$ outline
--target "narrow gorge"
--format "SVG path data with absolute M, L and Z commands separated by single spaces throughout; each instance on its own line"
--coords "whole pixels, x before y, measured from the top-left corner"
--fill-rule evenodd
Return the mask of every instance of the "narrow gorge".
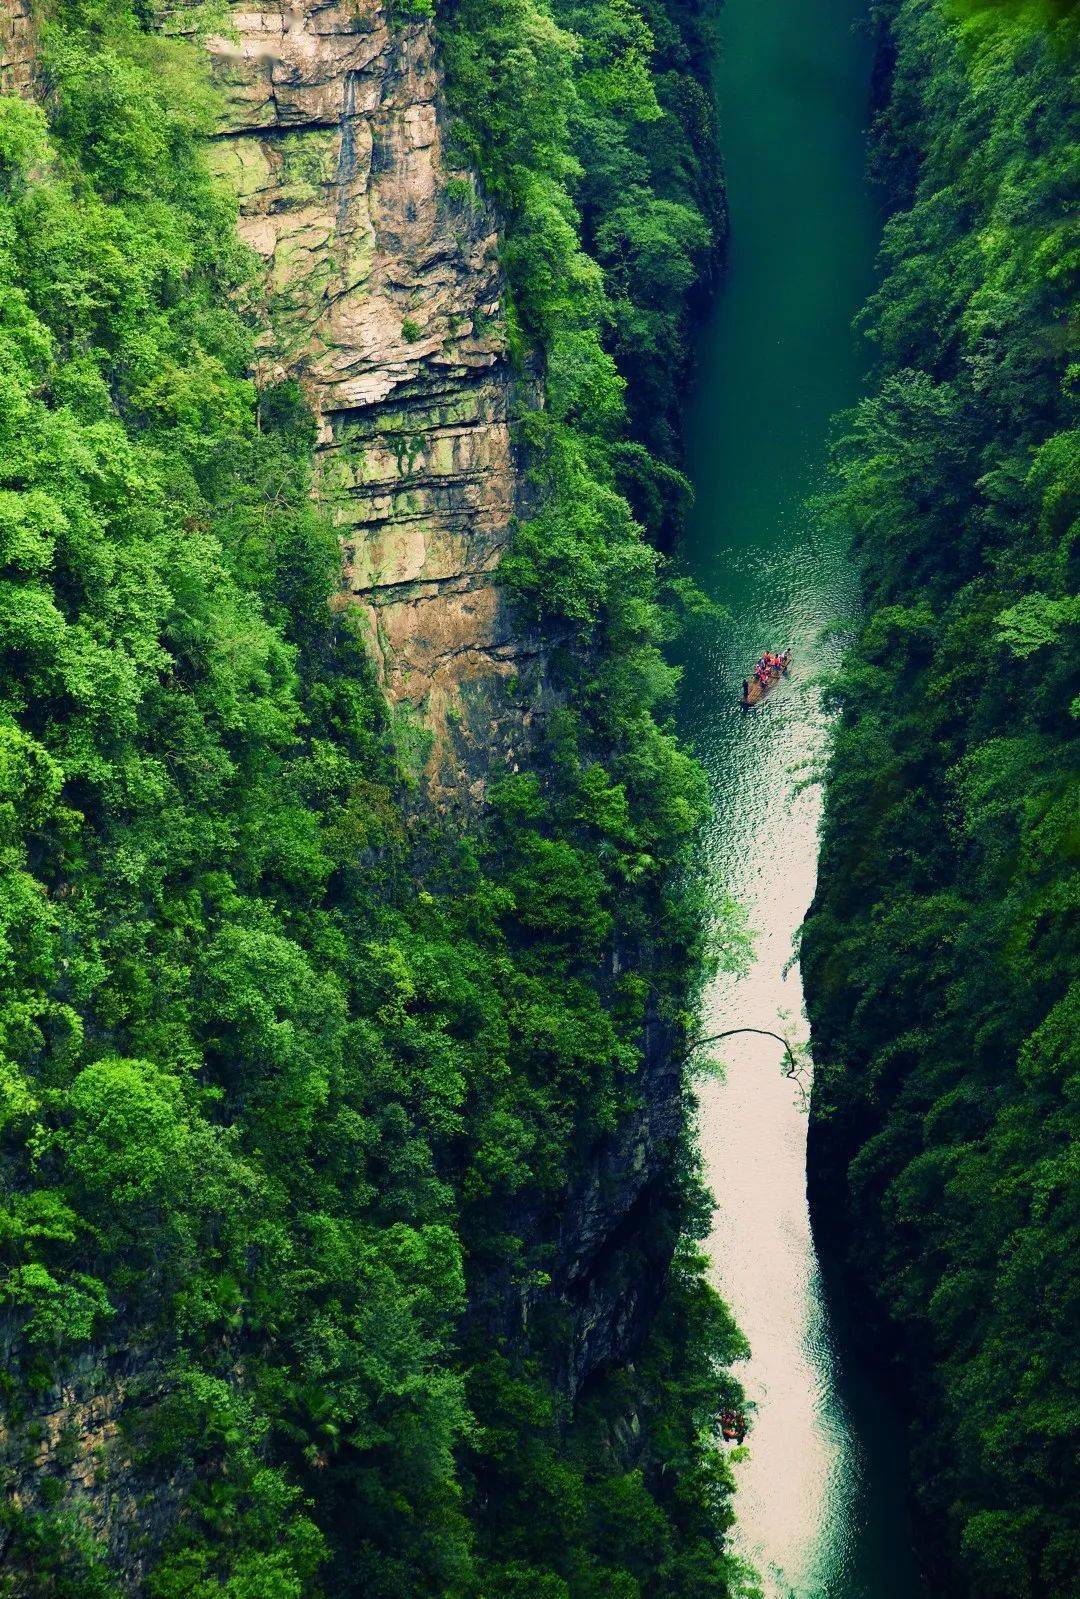
M 0 1555 L 1 1599 L 1070 1599 L 1080 1581 L 1076 1111 L 1077 523 L 1075 153 L 1080 144 L 1078 10 L 1071 0 L 284 0 L 0 0 Z M 791 671 L 748 709 L 739 688 L 762 651 L 791 649 Z
M 777 0 L 768 7 L 727 0 L 715 89 L 721 106 L 732 233 L 722 291 L 700 334 L 701 360 L 688 414 L 688 467 L 697 489 L 683 544 L 693 577 L 730 613 L 725 626 L 705 617 L 691 627 L 680 651 L 684 666 L 681 724 L 705 766 L 712 794 L 704 860 L 715 903 L 737 899 L 755 943 L 748 969 L 723 974 L 705 990 L 706 1032 L 756 1026 L 789 1038 L 800 1053 L 800 1081 L 784 1076 L 785 1052 L 777 1038 L 750 1034 L 717 1045 L 727 1067 L 721 1080 L 702 1085 L 700 1122 L 707 1181 L 718 1205 L 708 1245 L 715 1282 L 750 1343 L 751 1355 L 739 1372 L 754 1408 L 748 1458 L 737 1466 L 735 1542 L 756 1568 L 767 1599 L 918 1599 L 923 1593 L 906 1516 L 902 1427 L 893 1399 L 853 1337 L 843 1286 L 823 1275 L 806 1199 L 807 1098 L 812 1090 L 796 935 L 814 894 L 821 795 L 816 777 L 829 736 L 823 681 L 842 659 L 843 634 L 858 618 L 859 590 L 841 531 L 822 525 L 809 503 L 826 478 L 831 420 L 859 396 L 868 357 L 851 324 L 870 289 L 881 218 L 866 159 L 874 63 L 879 41 L 859 0 L 819 0 L 811 31 L 802 0 Z M 731 691 L 764 648 L 793 650 L 791 678 L 748 713 Z

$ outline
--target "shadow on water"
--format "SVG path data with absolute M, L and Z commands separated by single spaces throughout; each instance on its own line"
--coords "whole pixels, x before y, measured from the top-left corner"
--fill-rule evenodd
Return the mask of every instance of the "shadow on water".
M 698 496 L 685 543 L 689 570 L 733 618 L 723 630 L 702 622 L 684 645 L 683 725 L 705 765 L 713 797 L 706 866 L 717 893 L 741 900 L 758 935 L 754 967 L 743 979 L 721 979 L 706 997 L 705 1033 L 746 1025 L 805 1034 L 800 973 L 791 963 L 792 941 L 814 893 L 821 792 L 803 779 L 821 755 L 825 726 L 817 676 L 837 664 L 838 644 L 823 641 L 823 629 L 853 618 L 858 590 L 847 552 L 807 527 L 805 501 L 822 479 L 830 418 L 856 398 L 866 357 L 851 334 L 851 319 L 870 289 L 879 220 L 865 180 L 865 128 L 872 48 L 857 0 L 726 0 L 718 88 L 733 231 L 726 281 L 700 343 L 698 380 L 688 420 L 689 465 Z M 857 1357 L 838 1305 L 830 1304 L 811 1235 L 806 1196 L 806 1120 L 796 1088 L 782 1073 L 783 1049 L 764 1037 L 725 1042 L 726 1077 L 702 1088 L 702 1145 L 718 1208 L 709 1247 L 715 1279 L 753 1347 L 743 1380 L 757 1410 L 746 1458 L 738 1467 L 738 1550 L 758 1567 L 768 1599 L 918 1599 L 924 1594 L 907 1538 L 900 1423 Z M 795 650 L 793 676 L 750 713 L 738 707 L 740 683 L 763 648 Z

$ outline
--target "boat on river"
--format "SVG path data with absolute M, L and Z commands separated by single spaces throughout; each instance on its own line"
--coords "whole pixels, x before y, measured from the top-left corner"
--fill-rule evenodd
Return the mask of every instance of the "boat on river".
M 745 1415 L 740 1411 L 725 1409 L 720 1416 L 720 1422 L 722 1437 L 727 1442 L 735 1442 L 741 1446 L 748 1430 L 748 1425 Z
M 778 658 L 779 663 L 772 668 L 765 683 L 759 681 L 756 672 L 744 681 L 744 685 L 741 703 L 744 708 L 751 708 L 769 693 L 781 679 L 789 674 L 793 651 L 789 646 Z

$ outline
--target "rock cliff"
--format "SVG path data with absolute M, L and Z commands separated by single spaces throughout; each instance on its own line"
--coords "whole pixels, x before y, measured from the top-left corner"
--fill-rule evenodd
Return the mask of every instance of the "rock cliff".
M 542 697 L 543 659 L 538 643 L 513 631 L 496 574 L 522 494 L 512 431 L 517 386 L 508 361 L 497 222 L 468 175 L 450 161 L 432 22 L 394 26 L 385 0 L 299 0 L 255 11 L 234 9 L 234 32 L 209 41 L 224 108 L 213 160 L 241 194 L 241 234 L 265 262 L 268 325 L 260 345 L 260 379 L 298 377 L 310 398 L 320 425 L 318 493 L 340 531 L 344 553 L 340 602 L 363 610 L 384 685 L 392 701 L 418 716 L 432 739 L 427 766 L 431 796 L 440 808 L 481 793 L 492 762 L 513 764 L 530 736 L 534 705 Z
M 0 0 L 0 94 L 29 94 L 32 86 L 33 64 L 33 33 L 29 0 Z

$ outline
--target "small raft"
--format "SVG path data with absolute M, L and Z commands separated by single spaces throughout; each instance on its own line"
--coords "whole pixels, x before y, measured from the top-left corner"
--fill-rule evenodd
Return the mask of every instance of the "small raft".
M 746 1435 L 748 1428 L 744 1413 L 726 1410 L 720 1414 L 720 1422 L 722 1437 L 727 1442 L 735 1442 L 741 1446 Z
M 751 708 L 769 693 L 782 678 L 789 674 L 793 651 L 789 646 L 780 657 L 780 665 L 773 668 L 765 685 L 760 683 L 756 675 L 752 675 L 746 680 L 747 692 L 742 695 L 740 702 L 744 708 Z

